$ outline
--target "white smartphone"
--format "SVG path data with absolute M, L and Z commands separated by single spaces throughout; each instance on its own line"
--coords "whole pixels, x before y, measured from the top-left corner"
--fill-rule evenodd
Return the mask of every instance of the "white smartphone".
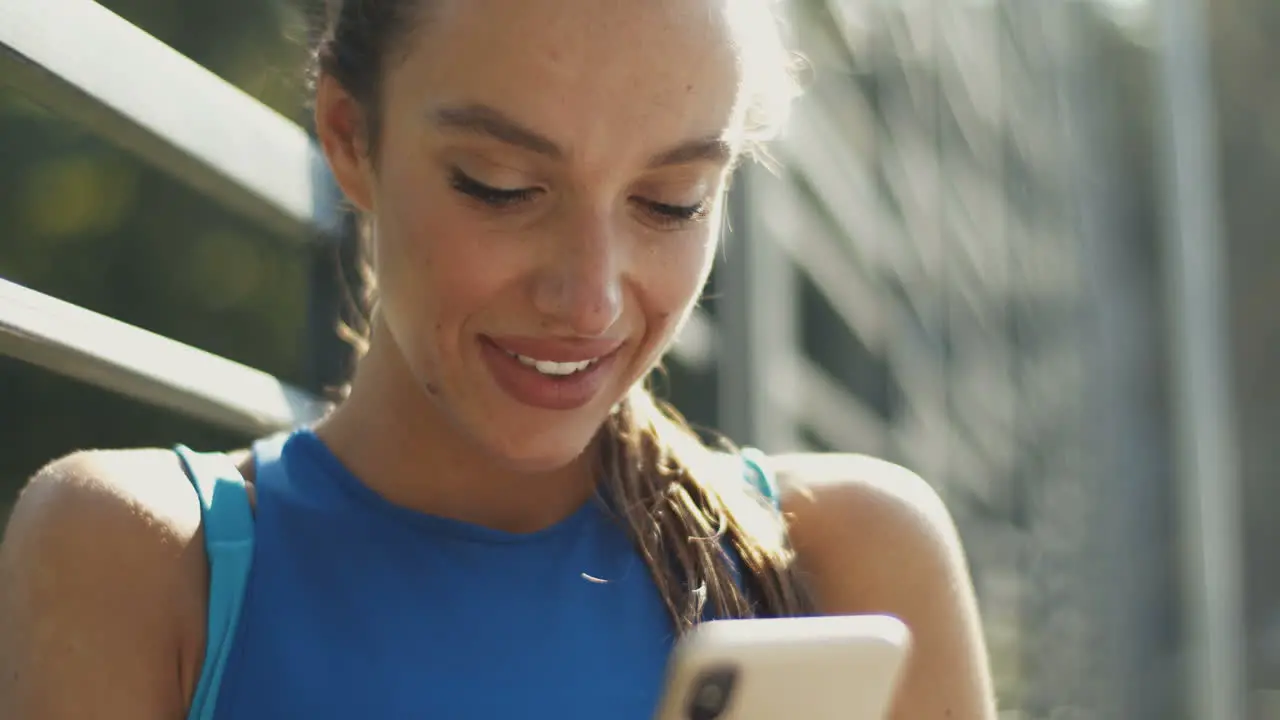
M 882 720 L 886 716 L 910 648 L 910 632 L 897 618 L 877 615 L 711 621 L 697 626 L 677 644 L 668 667 L 666 686 L 656 720 Z

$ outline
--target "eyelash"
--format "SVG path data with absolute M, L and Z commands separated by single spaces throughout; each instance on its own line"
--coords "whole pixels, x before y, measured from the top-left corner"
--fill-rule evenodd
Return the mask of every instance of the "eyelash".
M 531 199 L 541 192 L 538 188 L 505 189 L 497 188 L 484 184 L 464 173 L 459 169 L 453 168 L 450 173 L 450 185 L 457 191 L 493 207 L 501 209 Z
M 542 190 L 538 188 L 504 189 L 490 186 L 471 177 L 456 167 L 450 170 L 450 184 L 453 189 L 496 209 L 505 209 L 522 202 L 528 201 L 541 194 Z M 702 220 L 707 216 L 710 202 L 705 200 L 693 205 L 676 205 L 641 199 L 636 200 L 662 224 L 672 226 L 677 226 Z
M 703 201 L 693 205 L 685 206 L 654 202 L 654 201 L 641 200 L 640 202 L 645 205 L 647 209 L 659 216 L 662 221 L 678 224 L 699 221 L 706 217 L 709 205 L 708 201 Z

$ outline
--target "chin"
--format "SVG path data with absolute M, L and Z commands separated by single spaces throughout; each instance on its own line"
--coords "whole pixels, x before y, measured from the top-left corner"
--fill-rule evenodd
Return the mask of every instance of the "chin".
M 578 438 L 558 440 L 547 438 L 535 443 L 512 443 L 508 440 L 501 445 L 493 448 L 502 465 L 523 473 L 536 474 L 556 472 L 580 460 L 593 445 L 594 434 L 584 440 Z
M 479 429 L 481 443 L 500 464 L 516 471 L 531 474 L 554 472 L 578 461 L 593 447 L 603 421 L 602 416 L 597 423 L 585 422 L 581 410 L 570 414 L 580 416 L 557 419 L 530 418 L 525 422 L 483 422 Z
M 469 409 L 471 434 L 499 464 L 518 472 L 534 474 L 557 471 L 582 460 L 584 454 L 595 448 L 595 442 L 617 403 L 625 396 L 627 385 L 621 381 L 627 376 L 625 362 L 613 362 L 610 373 L 601 380 L 595 396 L 580 406 L 562 409 L 541 407 L 525 402 L 500 389 Z

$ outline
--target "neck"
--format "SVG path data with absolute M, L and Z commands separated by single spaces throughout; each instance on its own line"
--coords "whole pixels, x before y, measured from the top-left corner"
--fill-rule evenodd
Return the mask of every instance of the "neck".
M 348 398 L 316 427 L 316 434 L 361 481 L 392 503 L 414 510 L 511 532 L 532 532 L 549 526 L 573 513 L 595 490 L 593 452 L 589 450 L 568 466 L 547 472 L 530 473 L 506 465 L 447 417 L 442 408 L 412 376 L 390 338 L 376 325 L 369 353 L 359 364 Z

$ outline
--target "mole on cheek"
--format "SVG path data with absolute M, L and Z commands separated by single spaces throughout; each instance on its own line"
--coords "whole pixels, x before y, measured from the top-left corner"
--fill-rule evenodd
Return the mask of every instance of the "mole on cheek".
M 438 397 L 440 393 L 439 387 L 435 384 L 429 381 L 425 384 L 425 388 L 428 394 L 434 397 Z

